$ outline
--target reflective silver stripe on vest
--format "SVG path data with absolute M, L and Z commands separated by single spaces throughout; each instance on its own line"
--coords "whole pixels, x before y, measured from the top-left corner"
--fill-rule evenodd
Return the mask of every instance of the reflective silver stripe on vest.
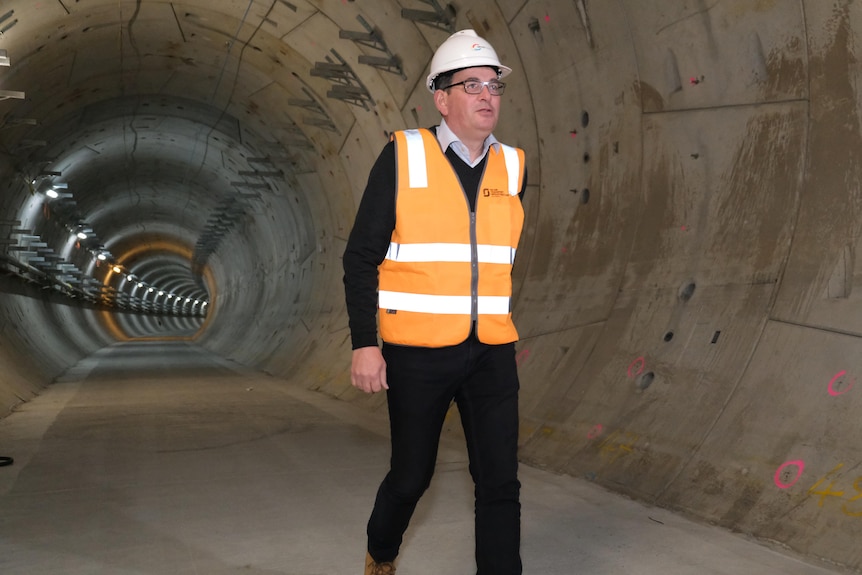
M 406 130 L 404 133 L 406 139 L 408 164 L 409 184 L 409 188 L 427 188 L 428 184 L 426 158 L 424 144 L 421 133 L 417 130 Z
M 471 311 L 471 296 L 451 296 L 419 294 L 379 290 L 379 308 L 433 314 L 446 314 L 469 315 Z M 510 305 L 509 297 L 503 296 L 479 296 L 478 301 L 478 314 L 508 314 Z
M 400 244 L 392 241 L 386 255 L 386 259 L 393 261 L 405 263 L 420 262 L 456 262 L 471 263 L 471 258 L 470 244 L 446 243 L 434 243 Z M 509 246 L 478 244 L 477 249 L 478 263 L 504 264 L 511 265 L 514 261 L 516 250 Z
M 507 171 L 509 186 L 509 194 L 513 196 L 518 195 L 521 191 L 518 185 L 520 170 L 520 163 L 517 150 L 514 148 L 501 143 Z

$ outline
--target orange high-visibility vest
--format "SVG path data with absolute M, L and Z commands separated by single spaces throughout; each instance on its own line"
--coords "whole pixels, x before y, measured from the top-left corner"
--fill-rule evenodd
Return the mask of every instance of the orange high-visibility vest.
M 395 132 L 397 173 L 396 222 L 387 256 L 379 268 L 379 321 L 382 340 L 394 344 L 429 347 L 439 347 L 458 344 L 469 336 L 472 321 L 476 320 L 478 340 L 490 344 L 510 343 L 518 339 L 511 312 L 511 271 L 523 224 L 524 212 L 518 195 L 523 185 L 525 159 L 523 150 L 503 145 L 490 147 L 476 202 L 475 215 L 470 212 L 469 202 L 457 175 L 432 132 L 422 129 Z

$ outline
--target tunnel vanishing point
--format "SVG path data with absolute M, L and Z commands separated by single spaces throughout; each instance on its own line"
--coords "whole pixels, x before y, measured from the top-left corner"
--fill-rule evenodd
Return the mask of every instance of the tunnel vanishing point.
M 0 0 L 0 412 L 31 399 L 76 362 L 111 343 L 140 338 L 186 338 L 224 357 L 298 385 L 352 402 L 385 418 L 385 397 L 362 395 L 349 385 L 350 352 L 340 258 L 369 169 L 393 130 L 438 124 L 437 113 L 423 83 L 433 51 L 452 31 L 471 27 L 494 45 L 502 61 L 512 67 L 496 136 L 527 151 L 529 178 L 525 231 L 515 268 L 515 319 L 520 332 L 522 462 L 595 482 L 612 490 L 851 569 L 862 570 L 862 260 L 862 127 L 860 123 L 862 4 L 846 0 L 333 0 Z

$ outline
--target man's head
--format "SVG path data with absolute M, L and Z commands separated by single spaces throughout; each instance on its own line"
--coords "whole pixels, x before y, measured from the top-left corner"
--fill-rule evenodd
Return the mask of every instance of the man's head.
M 499 116 L 500 98 L 505 86 L 499 79 L 511 73 L 511 69 L 501 64 L 493 48 L 472 30 L 463 30 L 452 35 L 439 47 L 432 59 L 427 85 L 434 94 L 435 105 L 452 131 L 462 139 L 483 140 L 493 131 Z

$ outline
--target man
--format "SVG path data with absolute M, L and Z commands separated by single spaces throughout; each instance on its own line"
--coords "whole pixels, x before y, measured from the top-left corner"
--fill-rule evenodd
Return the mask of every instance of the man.
M 443 421 L 453 399 L 457 403 L 467 442 L 470 472 L 475 484 L 475 550 L 478 575 L 520 575 L 520 484 L 517 477 L 518 383 L 514 343 L 518 337 L 511 316 L 511 270 L 523 223 L 521 197 L 527 183 L 524 151 L 500 144 L 491 133 L 497 124 L 504 84 L 499 80 L 512 71 L 500 63 L 494 49 L 471 29 L 452 34 L 434 53 L 427 84 L 443 120 L 435 129 L 395 132 L 373 166 L 344 255 L 345 289 L 353 349 L 351 376 L 353 386 L 371 394 L 387 389 L 391 436 L 391 468 L 379 488 L 367 529 L 368 541 L 365 575 L 387 575 L 395 572 L 394 562 L 415 506 L 431 482 Z M 378 348 L 376 315 L 384 347 Z

